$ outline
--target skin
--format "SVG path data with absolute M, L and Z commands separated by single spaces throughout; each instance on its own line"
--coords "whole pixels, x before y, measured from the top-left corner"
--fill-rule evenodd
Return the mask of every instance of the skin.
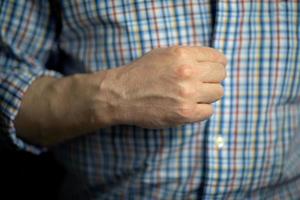
M 220 99 L 225 94 L 220 82 L 226 78 L 225 66 L 227 62 L 223 54 L 212 48 L 179 46 L 154 49 L 140 58 L 129 64 L 112 69 L 89 74 L 79 74 L 58 79 L 50 77 L 42 77 L 33 82 L 23 97 L 21 107 L 15 121 L 16 128 L 18 136 L 32 143 L 48 147 L 85 134 L 97 129 L 114 125 L 127 124 L 147 128 L 165 128 L 204 120 L 210 117 L 213 113 L 212 103 Z

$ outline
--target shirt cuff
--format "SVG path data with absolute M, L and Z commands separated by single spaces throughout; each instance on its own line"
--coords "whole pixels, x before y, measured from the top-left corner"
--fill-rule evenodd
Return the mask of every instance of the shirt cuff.
M 42 68 L 35 67 L 30 69 L 23 69 L 13 70 L 7 73 L 1 74 L 1 78 L 0 95 L 0 106 L 2 122 L 0 126 L 1 132 L 9 136 L 12 141 L 19 149 L 24 150 L 30 152 L 34 154 L 39 154 L 46 150 L 45 148 L 36 145 L 30 144 L 19 138 L 16 134 L 16 130 L 14 125 L 14 121 L 19 111 L 23 95 L 31 84 L 35 80 L 43 76 L 50 76 L 59 78 L 63 76 L 59 73 L 51 70 L 46 70 Z

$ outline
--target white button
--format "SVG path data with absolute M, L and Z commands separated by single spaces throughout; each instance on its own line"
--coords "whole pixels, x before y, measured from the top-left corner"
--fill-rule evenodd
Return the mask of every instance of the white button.
M 222 149 L 224 146 L 224 140 L 222 136 L 220 135 L 219 134 L 216 138 L 216 145 L 218 149 Z

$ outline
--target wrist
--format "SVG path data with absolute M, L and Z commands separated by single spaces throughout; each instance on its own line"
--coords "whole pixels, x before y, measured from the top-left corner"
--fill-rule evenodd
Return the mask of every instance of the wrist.
M 110 94 L 110 88 L 115 86 L 118 83 L 114 81 L 114 70 L 103 70 L 101 71 L 90 74 L 81 76 L 78 81 L 82 82 L 85 95 L 86 99 L 84 101 L 85 111 L 86 115 L 85 116 L 86 122 L 93 130 L 118 124 L 117 115 L 118 117 L 118 109 L 116 105 L 117 100 L 115 96 Z M 109 87 L 106 86 L 109 85 Z
M 126 124 L 130 121 L 130 113 L 128 101 L 127 87 L 131 84 L 126 79 L 126 75 L 129 68 L 128 66 L 120 66 L 120 67 L 108 70 L 107 70 L 101 74 L 95 73 L 96 77 L 100 75 L 97 79 L 98 92 L 99 96 L 94 99 L 95 105 L 101 105 L 101 109 L 95 109 L 94 116 L 94 121 L 99 122 L 103 122 L 100 124 L 107 124 L 107 126 Z M 126 80 L 124 81 L 124 77 Z

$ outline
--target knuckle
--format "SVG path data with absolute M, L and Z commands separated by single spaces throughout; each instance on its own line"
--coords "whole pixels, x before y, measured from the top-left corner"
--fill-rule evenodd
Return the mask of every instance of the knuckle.
M 170 47 L 170 50 L 176 58 L 179 57 L 181 57 L 185 55 L 187 50 L 186 48 L 178 46 L 174 46 Z
M 180 78 L 184 78 L 182 79 L 189 78 L 192 76 L 192 67 L 188 65 L 183 65 L 179 66 L 176 70 L 175 69 L 177 77 Z
M 184 97 L 189 97 L 193 95 L 193 92 L 191 88 L 186 86 L 180 86 L 179 91 L 179 96 Z
M 182 106 L 181 104 L 178 108 L 177 113 L 180 117 L 184 119 L 188 119 L 192 118 L 193 110 L 190 108 L 192 107 L 184 104 Z
M 208 56 L 213 60 L 217 62 L 219 62 L 223 64 L 224 65 L 228 64 L 227 63 L 227 59 L 225 55 L 223 53 L 216 49 L 208 47 L 203 47 L 203 49 Z

